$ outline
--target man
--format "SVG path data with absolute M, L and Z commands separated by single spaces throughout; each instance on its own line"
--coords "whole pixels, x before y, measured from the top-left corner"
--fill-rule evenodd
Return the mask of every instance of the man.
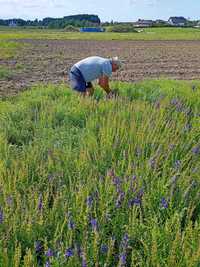
M 94 92 L 94 88 L 92 84 L 92 81 L 98 79 L 98 83 L 105 91 L 108 95 L 112 93 L 112 92 L 109 85 L 109 79 L 113 72 L 117 71 L 121 66 L 121 61 L 117 58 L 119 57 L 114 57 L 109 59 L 96 56 L 92 56 L 84 59 L 80 61 L 73 65 L 70 71 L 69 76 L 71 87 L 75 90 L 83 94 L 84 96 L 87 95 L 91 96 Z

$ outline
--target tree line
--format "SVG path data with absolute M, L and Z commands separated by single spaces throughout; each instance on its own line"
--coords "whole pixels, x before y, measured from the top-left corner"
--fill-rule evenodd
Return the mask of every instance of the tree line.
M 54 18 L 48 17 L 41 20 L 36 19 L 34 20 L 25 20 L 18 18 L 20 19 L 5 19 L 7 20 L 0 19 L 0 25 L 3 26 L 15 25 L 18 26 L 31 26 L 53 28 L 65 28 L 65 27 L 70 25 L 76 27 L 84 27 L 99 26 L 101 22 L 98 16 L 96 15 L 81 14 L 79 15 L 66 16 L 62 18 Z

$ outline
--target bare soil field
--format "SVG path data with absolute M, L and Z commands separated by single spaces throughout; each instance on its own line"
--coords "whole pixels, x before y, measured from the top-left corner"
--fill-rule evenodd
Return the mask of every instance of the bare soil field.
M 60 40 L 19 40 L 27 45 L 17 54 L 16 59 L 0 60 L 0 65 L 9 69 L 12 73 L 11 77 L 0 80 L 0 96 L 12 95 L 37 83 L 53 83 L 68 82 L 68 77 L 63 74 L 63 70 L 68 71 L 73 64 L 79 60 L 87 56 L 96 55 L 105 57 L 118 56 L 125 61 L 123 68 L 118 72 L 113 74 L 113 80 L 128 81 L 132 82 L 146 79 L 159 78 L 181 79 L 185 80 L 200 79 L 200 41 L 94 41 Z

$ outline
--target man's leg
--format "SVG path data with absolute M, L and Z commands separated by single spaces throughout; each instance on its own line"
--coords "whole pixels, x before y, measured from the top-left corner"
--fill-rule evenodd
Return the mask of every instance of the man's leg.
M 80 73 L 74 73 L 70 72 L 69 76 L 69 80 L 70 82 L 71 88 L 78 92 L 80 95 L 85 96 L 86 94 L 86 83 L 83 78 L 78 74 Z

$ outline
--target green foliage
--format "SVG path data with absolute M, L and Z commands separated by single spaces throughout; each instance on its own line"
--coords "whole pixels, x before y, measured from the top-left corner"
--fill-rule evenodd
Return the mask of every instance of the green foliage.
M 9 79 L 12 75 L 11 71 L 8 69 L 4 67 L 0 66 L 0 80 L 3 79 Z
M 107 28 L 107 31 L 110 32 L 126 33 L 127 32 L 137 32 L 133 26 L 128 24 L 120 24 L 118 25 L 114 25 Z
M 125 259 L 128 266 L 169 266 L 198 267 L 200 263 L 200 202 L 199 198 L 200 170 L 199 160 L 200 150 L 199 136 L 200 128 L 199 118 L 200 108 L 200 81 L 186 82 L 160 80 L 156 81 L 147 81 L 137 84 L 113 82 L 111 87 L 118 92 L 117 98 L 107 99 L 98 87 L 93 98 L 83 98 L 65 86 L 38 86 L 15 97 L 0 102 L 0 234 L 0 266 L 42 266 L 49 260 L 52 266 L 80 266 L 85 260 L 88 266 L 120 266 Z M 53 251 L 53 256 L 47 256 L 46 253 L 49 248 Z

